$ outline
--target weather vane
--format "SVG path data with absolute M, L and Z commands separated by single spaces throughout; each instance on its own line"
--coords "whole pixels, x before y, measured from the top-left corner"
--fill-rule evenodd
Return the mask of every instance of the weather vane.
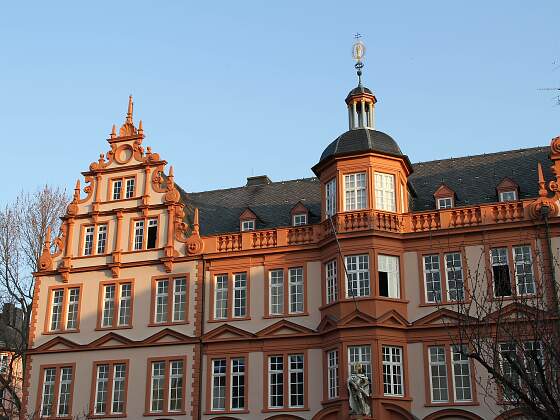
M 354 34 L 356 41 L 353 45 L 352 52 L 352 57 L 356 62 L 355 67 L 357 71 L 358 79 L 359 82 L 358 85 L 361 86 L 361 78 L 362 72 L 361 70 L 364 66 L 362 60 L 365 54 L 365 46 L 361 39 L 362 35 L 359 33 Z

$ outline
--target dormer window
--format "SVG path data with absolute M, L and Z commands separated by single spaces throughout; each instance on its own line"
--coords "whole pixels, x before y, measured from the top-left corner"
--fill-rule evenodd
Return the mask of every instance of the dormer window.
M 307 214 L 294 214 L 292 218 L 293 226 L 299 226 L 306 225 L 307 223 Z
M 501 202 L 512 201 L 516 201 L 517 199 L 517 193 L 514 189 L 513 191 L 503 191 L 499 193 L 499 201 Z
M 455 192 L 449 187 L 445 184 L 442 183 L 434 193 L 434 197 L 436 202 L 436 209 L 449 209 L 455 207 Z
M 440 209 L 448 209 L 453 207 L 453 198 L 451 197 L 445 197 L 443 198 L 438 198 L 437 201 L 437 208 Z
M 498 198 L 500 202 L 514 201 L 518 200 L 518 195 L 519 187 L 517 183 L 509 178 L 505 177 L 497 186 L 496 189 L 498 194 Z
M 349 211 L 365 209 L 367 205 L 366 176 L 366 172 L 350 174 L 344 175 L 345 199 L 345 211 Z
M 245 220 L 241 222 L 241 231 L 251 231 L 255 230 L 255 220 L 253 219 L 249 220 Z

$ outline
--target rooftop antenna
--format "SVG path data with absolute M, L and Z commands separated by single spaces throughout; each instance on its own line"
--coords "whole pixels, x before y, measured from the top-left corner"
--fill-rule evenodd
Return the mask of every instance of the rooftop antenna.
M 365 54 L 365 44 L 361 41 L 362 35 L 359 33 L 355 33 L 354 37 L 357 41 L 353 44 L 352 51 L 352 56 L 356 63 L 354 66 L 356 68 L 358 77 L 358 86 L 361 87 L 362 83 L 361 79 L 362 73 L 361 69 L 364 67 L 363 61 L 362 60 Z

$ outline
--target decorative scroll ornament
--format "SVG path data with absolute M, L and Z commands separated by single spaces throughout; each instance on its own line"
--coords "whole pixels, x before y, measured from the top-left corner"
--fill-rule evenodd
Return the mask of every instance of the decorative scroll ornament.
M 548 190 L 547 190 L 541 163 L 538 161 L 539 193 L 539 198 L 529 205 L 529 212 L 532 218 L 537 219 L 541 217 L 541 209 L 545 206 L 549 208 L 549 213 L 552 215 L 557 215 L 559 208 L 557 203 L 558 189 L 558 175 L 556 175 L 555 168 L 558 161 L 555 161 L 555 165 L 552 167 L 553 171 L 557 177 L 557 181 L 550 181 L 549 186 L 550 190 L 556 194 L 552 197 L 548 197 Z
M 204 243 L 200 236 L 199 229 L 199 213 L 198 208 L 194 208 L 194 215 L 192 229 L 183 221 L 185 213 L 182 207 L 178 207 L 175 212 L 175 239 L 186 244 L 186 251 L 188 255 L 197 255 L 202 253 L 204 249 Z
M 71 216 L 75 216 L 78 212 L 78 204 L 80 201 L 80 182 L 78 178 L 74 191 L 74 195 L 72 200 L 68 206 L 67 209 L 67 214 Z
M 174 181 L 173 166 L 171 166 L 169 172 L 167 183 L 167 190 L 163 198 L 164 202 L 167 204 L 177 203 L 180 198 L 180 194 L 175 186 Z
M 66 232 L 66 225 L 63 225 L 61 229 L 61 235 L 54 239 L 55 252 L 51 254 L 51 227 L 48 227 L 47 230 L 44 244 L 43 245 L 42 252 L 39 258 L 39 270 L 42 271 L 53 270 L 53 260 L 57 257 L 62 254 L 63 248 L 65 244 Z

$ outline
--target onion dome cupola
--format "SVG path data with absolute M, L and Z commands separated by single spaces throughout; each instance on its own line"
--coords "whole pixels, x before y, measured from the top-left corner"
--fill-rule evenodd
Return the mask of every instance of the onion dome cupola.
M 375 129 L 375 107 L 377 100 L 373 92 L 362 84 L 363 59 L 365 52 L 365 47 L 357 34 L 352 53 L 358 78 L 358 85 L 349 92 L 345 100 L 348 111 L 349 130 L 339 136 L 324 149 L 319 161 L 312 169 L 322 182 L 325 197 L 329 196 L 334 202 L 323 205 L 323 217 L 342 211 L 373 209 L 394 212 L 408 212 L 408 199 L 409 195 L 408 176 L 412 171 L 412 166 L 407 156 L 403 154 L 397 142 L 389 135 Z M 346 190 L 346 185 L 353 185 L 359 182 L 364 184 L 359 200 L 352 198 Z M 381 193 L 376 194 L 374 189 L 381 191 L 376 184 L 383 182 L 387 187 L 387 195 L 391 197 L 391 203 L 379 204 Z

